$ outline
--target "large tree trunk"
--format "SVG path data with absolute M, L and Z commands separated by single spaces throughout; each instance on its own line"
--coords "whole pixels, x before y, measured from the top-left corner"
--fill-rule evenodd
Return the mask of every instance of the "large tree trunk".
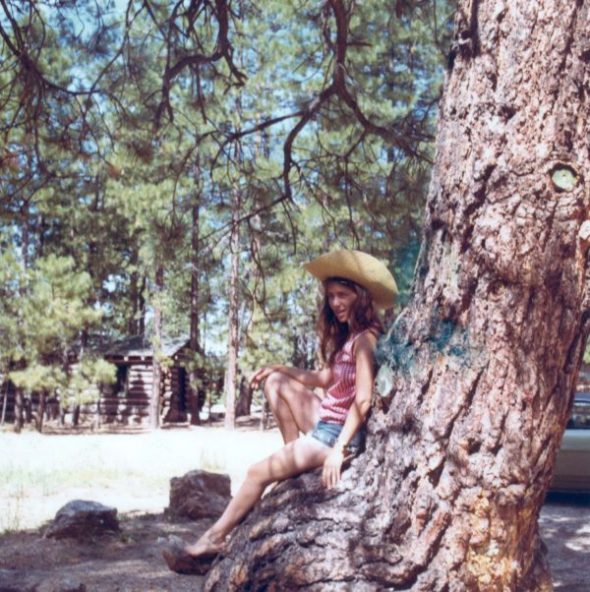
M 570 407 L 572 393 L 589 328 L 587 234 L 590 183 L 584 175 L 590 168 L 588 85 L 590 55 L 588 3 L 559 0 L 473 0 L 460 3 L 455 52 L 451 62 L 441 107 L 436 160 L 427 207 L 423 250 L 418 264 L 412 300 L 382 342 L 382 365 L 377 384 L 383 394 L 371 415 L 366 453 L 352 463 L 337 491 L 323 491 L 316 472 L 282 484 L 263 500 L 235 533 L 226 558 L 214 565 L 206 584 L 207 590 L 367 590 L 458 591 L 551 590 L 551 581 L 536 523 Z

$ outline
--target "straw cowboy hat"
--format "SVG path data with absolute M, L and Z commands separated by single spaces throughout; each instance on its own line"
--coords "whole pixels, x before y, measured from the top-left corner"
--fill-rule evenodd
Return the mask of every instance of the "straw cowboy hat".
M 383 263 L 367 253 L 355 250 L 342 249 L 325 254 L 304 264 L 304 268 L 322 282 L 330 278 L 335 277 L 351 280 L 366 288 L 371 295 L 376 306 L 382 309 L 392 308 L 398 289 L 393 276 Z

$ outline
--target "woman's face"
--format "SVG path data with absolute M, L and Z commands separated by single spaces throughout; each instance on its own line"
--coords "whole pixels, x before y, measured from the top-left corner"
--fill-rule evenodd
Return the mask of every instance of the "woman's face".
M 345 323 L 349 321 L 353 305 L 358 298 L 357 294 L 354 290 L 336 282 L 328 282 L 326 286 L 326 296 L 328 304 L 330 308 L 340 323 Z

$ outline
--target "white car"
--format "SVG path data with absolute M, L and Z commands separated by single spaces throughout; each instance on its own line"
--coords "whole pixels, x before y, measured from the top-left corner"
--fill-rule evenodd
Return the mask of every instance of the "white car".
M 572 413 L 565 430 L 560 449 L 557 456 L 551 487 L 552 491 L 568 491 L 590 492 L 590 392 L 586 391 L 575 392 L 574 403 Z

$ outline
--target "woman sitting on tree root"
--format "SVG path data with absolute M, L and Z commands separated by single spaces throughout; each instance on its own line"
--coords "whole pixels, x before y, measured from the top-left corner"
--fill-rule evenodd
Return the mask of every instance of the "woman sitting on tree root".
M 285 443 L 282 449 L 250 467 L 244 482 L 219 519 L 194 543 L 181 550 L 190 560 L 197 562 L 209 559 L 222 551 L 226 537 L 261 497 L 267 485 L 322 466 L 322 481 L 327 488 L 335 486 L 339 480 L 344 459 L 358 453 L 364 443 L 364 421 L 369 410 L 375 373 L 374 352 L 382 326 L 376 310 L 392 307 L 397 290 L 394 278 L 384 265 L 372 256 L 358 251 L 340 250 L 322 256 L 305 265 L 306 269 L 324 283 L 324 301 L 319 324 L 319 333 L 322 357 L 328 362 L 326 368 L 312 371 L 278 365 L 264 366 L 253 375 L 251 382 L 254 388 L 265 380 L 264 392 L 277 422 Z M 185 567 L 185 562 L 179 563 L 175 550 L 165 549 L 163 553 L 169 566 L 179 572 L 178 565 Z M 327 389 L 322 399 L 311 388 Z

